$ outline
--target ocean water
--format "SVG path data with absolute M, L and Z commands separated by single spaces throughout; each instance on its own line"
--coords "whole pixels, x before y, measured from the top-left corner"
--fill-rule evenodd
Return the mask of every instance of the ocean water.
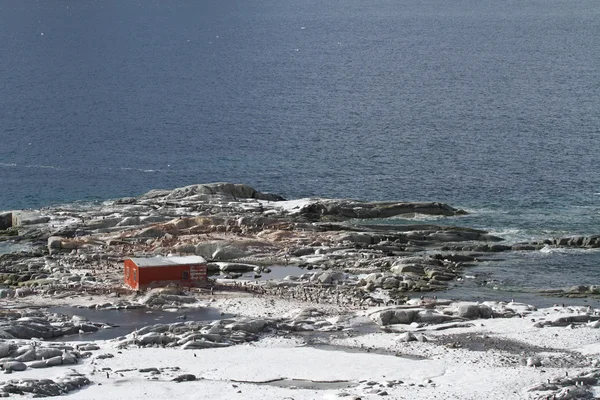
M 600 3 L 594 0 L 422 1 L 357 0 L 139 1 L 129 0 L 85 1 L 0 1 L 0 209 L 19 209 L 82 200 L 99 200 L 140 194 L 154 188 L 171 188 L 197 183 L 223 181 L 244 183 L 291 198 L 311 196 L 344 197 L 373 200 L 437 200 L 471 211 L 471 215 L 445 222 L 487 229 L 514 240 L 600 232 Z M 599 283 L 600 255 L 591 255 L 584 263 L 576 256 L 553 255 L 528 260 L 536 272 L 550 270 L 557 257 L 567 266 L 554 275 L 559 282 Z M 509 260 L 499 268 L 508 287 L 523 265 Z

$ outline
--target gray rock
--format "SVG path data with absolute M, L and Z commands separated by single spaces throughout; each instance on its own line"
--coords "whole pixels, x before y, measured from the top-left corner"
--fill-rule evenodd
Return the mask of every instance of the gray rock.
M 211 258 L 213 253 L 219 248 L 219 242 L 200 242 L 202 243 L 198 243 L 195 247 L 195 254 L 198 255 L 205 257 L 206 259 L 210 259 Z
M 188 341 L 180 347 L 184 350 L 193 350 L 197 349 L 216 348 L 227 347 L 232 345 L 228 343 L 219 343 L 211 342 L 203 339 L 195 341 L 193 340 Z
M 8 229 L 12 227 L 12 212 L 6 212 L 4 213 L 0 213 L 0 230 L 4 230 Z
M 280 201 L 284 199 L 280 196 L 267 193 L 262 193 L 247 185 L 241 184 L 235 184 L 224 182 L 218 182 L 220 183 L 198 184 L 175 189 L 170 192 L 164 197 L 171 200 L 174 199 L 181 199 L 197 195 L 219 195 L 226 196 L 232 199 L 256 199 L 270 201 Z M 156 191 L 152 191 L 141 197 L 144 198 L 150 196 Z
M 38 211 L 24 211 L 21 210 L 17 211 L 12 211 L 12 227 L 19 227 L 29 225 L 43 224 L 50 221 L 50 217 L 43 215 Z
M 409 324 L 413 322 L 416 318 L 418 310 L 412 309 L 394 309 L 390 310 L 386 310 L 376 313 L 371 316 L 378 324 L 383 326 L 393 324 Z
M 140 345 L 159 344 L 163 344 L 165 336 L 162 334 L 154 332 L 152 332 L 141 336 L 139 336 L 137 340 Z
M 77 348 L 82 351 L 88 351 L 99 350 L 100 348 L 99 346 L 91 344 L 85 344 L 83 345 L 78 345 Z
M 63 237 L 52 236 L 50 238 L 49 236 L 47 243 L 47 247 L 52 254 L 52 250 L 61 249 L 62 245 L 62 243 Z
M 256 319 L 254 320 L 242 321 L 231 324 L 229 328 L 233 330 L 240 330 L 256 334 L 262 332 L 267 325 L 267 321 L 260 319 Z
M 490 307 L 485 305 L 469 304 L 459 304 L 456 313 L 458 317 L 470 319 L 485 318 L 489 318 L 493 316 L 493 311 Z
M 124 218 L 115 225 L 117 226 L 134 226 L 142 224 L 140 217 L 136 216 L 129 216 L 131 217 L 126 217 Z
M 395 263 L 390 269 L 391 272 L 397 275 L 404 275 L 408 274 L 421 276 L 425 274 L 424 267 L 421 265 L 413 264 L 409 264 Z
M 45 360 L 38 360 L 30 363 L 28 365 L 29 368 L 36 368 L 34 369 L 44 368 L 48 367 L 48 366 Z
M 218 265 L 219 269 L 223 272 L 248 272 L 255 271 L 253 270 L 257 267 L 256 265 L 239 263 L 217 262 L 216 263 L 212 263 Z
M 36 352 L 33 348 L 25 353 L 15 358 L 16 361 L 27 362 L 33 361 L 37 359 L 36 354 Z
M 526 360 L 526 365 L 530 367 L 538 367 L 542 366 L 542 363 L 540 358 L 536 356 L 531 356 L 533 357 L 528 357 Z
M 19 361 L 7 361 L 2 364 L 4 370 L 9 371 L 24 371 L 27 367 L 28 366 L 24 363 Z
M 190 381 L 194 381 L 197 379 L 195 375 L 191 374 L 183 374 L 174 378 L 173 381 L 178 382 Z
M 62 364 L 65 365 L 70 365 L 77 364 L 77 359 L 73 354 L 66 352 L 62 355 Z
M 416 319 L 421 322 L 431 324 L 439 324 L 453 319 L 452 317 L 442 314 L 434 310 L 429 309 L 425 310 L 419 311 Z
M 10 355 L 11 351 L 11 347 L 9 343 L 4 342 L 0 342 L 0 358 L 4 358 Z
M 232 246 L 224 246 L 218 248 L 213 252 L 211 256 L 213 260 L 231 260 L 240 258 L 248 256 L 246 252 L 236 247 Z
M 414 334 L 413 334 L 410 332 L 405 332 L 399 336 L 399 340 L 403 342 L 406 342 L 417 341 L 417 339 Z
M 52 357 L 46 360 L 45 359 L 46 364 L 50 367 L 60 365 L 63 363 L 63 359 L 62 356 L 54 356 L 56 357 Z
M 323 284 L 330 284 L 336 282 L 340 282 L 344 280 L 344 274 L 341 272 L 324 271 L 316 274 L 314 276 L 313 280 L 315 279 L 319 282 Z
M 138 369 L 138 372 L 143 373 L 156 372 L 160 372 L 158 368 L 154 367 L 149 367 L 147 368 L 142 368 Z

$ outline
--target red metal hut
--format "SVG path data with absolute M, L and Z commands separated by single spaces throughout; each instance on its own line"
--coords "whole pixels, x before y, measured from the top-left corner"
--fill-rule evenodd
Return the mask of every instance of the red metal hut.
M 199 286 L 203 284 L 207 281 L 207 267 L 205 258 L 197 256 L 158 256 L 149 258 L 129 258 L 124 261 L 124 280 L 127 285 L 136 290 L 142 290 L 152 287 L 162 287 L 173 283 L 184 287 Z

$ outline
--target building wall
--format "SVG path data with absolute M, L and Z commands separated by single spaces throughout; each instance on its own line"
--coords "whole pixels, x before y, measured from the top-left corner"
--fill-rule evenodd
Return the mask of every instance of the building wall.
M 151 287 L 164 287 L 171 283 L 174 283 L 181 286 L 196 286 L 204 284 L 207 280 L 206 269 L 206 265 L 176 265 L 153 267 L 139 267 L 131 260 L 125 260 L 124 265 L 124 280 L 127 285 L 136 290 L 142 290 Z
M 124 262 L 124 282 L 133 289 L 138 290 L 139 288 L 138 281 L 139 283 L 139 271 L 137 266 L 132 260 L 126 259 Z

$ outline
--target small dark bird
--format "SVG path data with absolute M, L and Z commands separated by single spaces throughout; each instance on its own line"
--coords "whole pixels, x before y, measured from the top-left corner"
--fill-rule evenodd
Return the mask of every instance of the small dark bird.
M 194 357 L 197 357 L 196 353 L 194 353 Z

